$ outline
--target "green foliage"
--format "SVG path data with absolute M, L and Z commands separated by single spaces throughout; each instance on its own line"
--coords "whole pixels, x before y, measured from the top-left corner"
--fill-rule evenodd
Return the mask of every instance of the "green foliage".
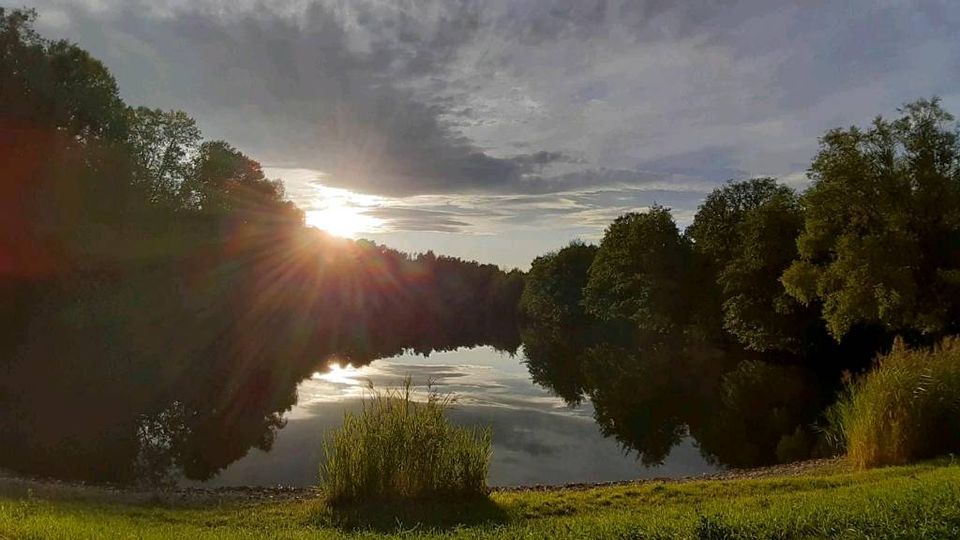
M 668 208 L 654 206 L 647 212 L 626 214 L 616 219 L 607 229 L 590 270 L 582 301 L 587 313 L 604 321 L 629 320 L 636 324 L 639 329 L 656 334 L 665 334 L 680 330 L 684 327 L 688 318 L 690 305 L 685 286 L 691 263 L 691 248 L 686 239 L 681 236 Z
M 583 290 L 587 282 L 588 272 L 597 252 L 597 247 L 579 242 L 573 242 L 561 250 L 538 257 L 533 262 L 527 276 L 524 289 L 520 299 L 520 309 L 525 317 L 550 324 L 565 324 L 583 320 L 586 315 L 582 306 Z
M 837 404 L 830 417 L 834 423 L 832 430 L 842 435 L 848 458 L 858 468 L 900 464 L 960 451 L 960 338 L 953 337 L 945 339 L 933 349 L 908 349 L 901 339 L 896 342 L 892 351 L 878 360 L 875 368 L 853 383 Z
M 685 234 L 694 242 L 696 250 L 714 261 L 721 267 L 741 255 L 744 243 L 742 227 L 751 212 L 775 198 L 793 198 L 793 191 L 789 188 L 779 184 L 772 178 L 757 178 L 736 182 L 730 182 L 710 193 L 699 207 L 693 222 Z
M 782 276 L 789 293 L 804 303 L 822 302 L 822 315 L 832 335 L 839 340 L 855 325 L 880 325 L 891 331 L 934 336 L 955 332 L 960 318 L 960 284 L 955 278 L 960 267 L 960 146 L 952 116 L 935 100 L 920 100 L 904 107 L 899 118 L 891 122 L 878 117 L 867 131 L 854 127 L 829 131 L 821 140 L 821 148 L 809 171 L 813 184 L 803 197 L 806 224 L 798 242 L 800 257 Z
M 126 133 L 126 108 L 119 97 L 115 80 L 103 64 L 75 45 L 65 41 L 49 41 L 39 36 L 32 27 L 37 13 L 32 10 L 10 10 L 0 7 L 0 113 L 4 128 L 13 130 L 27 138 L 33 132 L 54 127 L 82 142 L 97 140 L 122 140 Z
M 778 462 L 783 463 L 797 462 L 810 457 L 812 448 L 814 445 L 813 435 L 802 427 L 798 426 L 792 433 L 782 436 L 778 442 L 775 451 Z
M 360 414 L 345 413 L 343 427 L 334 431 L 324 446 L 326 461 L 321 468 L 321 482 L 328 498 L 334 502 L 416 498 L 441 495 L 470 496 L 485 495 L 490 455 L 491 435 L 489 428 L 483 429 L 454 426 L 446 417 L 453 398 L 430 392 L 425 402 L 415 402 L 411 393 L 411 383 L 409 377 L 401 389 L 377 390 L 372 388 L 372 398 L 365 400 Z
M 710 443 L 703 446 L 717 449 L 721 456 L 733 456 L 739 460 L 730 464 L 736 466 L 749 466 L 761 463 L 792 461 L 810 458 L 810 444 L 803 445 L 806 435 L 806 425 L 812 423 L 823 404 L 817 393 L 817 382 L 809 371 L 800 366 L 783 366 L 757 360 L 746 360 L 738 363 L 736 368 L 722 375 L 719 384 L 719 402 L 709 412 L 705 420 L 712 429 Z
M 781 351 L 798 352 L 807 344 L 811 331 L 820 325 L 815 310 L 806 309 L 786 293 L 778 277 L 796 257 L 795 241 L 802 226 L 802 213 L 797 196 L 790 188 L 778 184 L 770 177 L 732 182 L 712 192 L 700 207 L 686 234 L 693 241 L 694 249 L 710 270 L 706 279 L 716 282 L 724 330 L 731 334 L 747 349 L 759 351 Z
M 182 185 L 188 181 L 195 168 L 194 164 L 201 144 L 201 133 L 194 120 L 182 111 L 165 111 L 143 107 L 139 107 L 130 111 L 130 131 L 128 140 L 133 155 L 139 167 L 139 181 L 149 186 L 151 202 L 174 207 L 184 204 L 180 195 Z

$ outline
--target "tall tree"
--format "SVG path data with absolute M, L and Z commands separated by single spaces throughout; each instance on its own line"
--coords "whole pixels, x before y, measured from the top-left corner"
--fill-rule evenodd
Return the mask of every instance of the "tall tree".
M 960 330 L 960 146 L 953 118 L 936 99 L 916 101 L 902 108 L 900 117 L 892 122 L 878 117 L 867 131 L 856 128 L 830 130 L 821 140 L 820 150 L 809 171 L 813 184 L 804 196 L 805 222 L 798 244 L 800 258 L 782 275 L 788 292 L 803 303 L 822 302 L 822 314 L 832 335 L 839 340 L 856 325 L 878 325 L 890 331 L 928 338 Z
M 115 80 L 103 64 L 75 45 L 65 41 L 49 41 L 39 36 L 32 27 L 37 13 L 32 10 L 10 10 L 0 7 L 0 119 L 4 137 L 17 134 L 23 139 L 42 132 L 52 135 L 52 130 L 69 136 L 76 142 L 87 142 L 98 139 L 121 140 L 125 138 L 127 125 L 126 108 L 119 97 Z
M 630 320 L 641 330 L 657 334 L 665 334 L 684 329 L 689 315 L 686 286 L 691 262 L 691 250 L 688 242 L 680 233 L 668 209 L 660 206 L 654 206 L 647 212 L 626 214 L 616 219 L 606 231 L 590 269 L 583 300 L 587 313 L 602 320 Z
M 536 258 L 532 263 L 520 301 L 520 308 L 525 317 L 550 324 L 566 324 L 581 321 L 586 317 L 582 303 L 583 297 L 583 290 L 587 283 L 588 273 L 597 251 L 597 247 L 577 241 L 557 251 Z
M 801 305 L 785 291 L 779 277 L 797 256 L 796 240 L 802 226 L 802 212 L 797 195 L 789 187 L 778 184 L 771 178 L 757 178 L 728 184 L 713 191 L 699 208 L 693 223 L 686 232 L 704 265 L 705 278 L 713 282 L 724 329 L 746 348 L 758 351 L 784 351 L 797 352 L 810 343 L 811 334 L 821 327 L 816 312 Z
M 143 107 L 139 107 L 130 111 L 130 134 L 129 141 L 142 175 L 141 182 L 150 187 L 151 193 L 151 202 L 173 207 L 181 206 L 186 202 L 181 199 L 183 184 L 187 182 L 200 149 L 201 133 L 194 120 L 182 111 L 165 111 Z

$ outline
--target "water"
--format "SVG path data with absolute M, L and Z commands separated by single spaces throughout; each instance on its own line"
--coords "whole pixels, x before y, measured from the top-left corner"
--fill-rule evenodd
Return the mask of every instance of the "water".
M 815 426 L 824 407 L 834 399 L 831 380 L 803 366 L 771 363 L 706 342 L 661 339 L 647 342 L 628 332 L 598 333 L 576 325 L 563 329 L 540 328 L 523 331 L 516 341 L 495 342 L 500 349 L 520 350 L 514 357 L 488 345 L 422 355 L 396 353 L 399 343 L 374 343 L 349 357 L 359 360 L 356 369 L 322 351 L 304 357 L 268 356 L 241 361 L 229 356 L 185 364 L 163 364 L 170 371 L 159 378 L 114 376 L 113 370 L 42 380 L 31 367 L 21 379 L 32 385 L 0 413 L 0 429 L 5 445 L 0 455 L 0 467 L 38 476 L 131 484 L 242 485 L 315 485 L 325 436 L 342 423 L 344 412 L 359 409 L 368 380 L 380 387 L 398 384 L 409 375 L 422 394 L 429 380 L 437 392 L 452 393 L 460 399 L 450 416 L 458 424 L 492 426 L 493 455 L 488 482 L 493 486 L 595 482 L 655 477 L 679 477 L 802 459 L 821 452 L 822 441 Z M 417 345 L 422 352 L 450 345 L 441 339 Z
M 279 485 L 307 486 L 316 484 L 318 466 L 322 457 L 321 438 L 341 423 L 345 411 L 357 409 L 368 380 L 377 386 L 395 385 L 409 375 L 417 386 L 430 381 L 437 392 L 453 392 L 459 399 L 450 417 L 458 424 L 490 425 L 493 429 L 493 452 L 488 482 L 492 486 L 597 482 L 656 477 L 679 477 L 716 472 L 721 467 L 707 461 L 690 436 L 682 436 L 660 463 L 649 466 L 642 465 L 636 454 L 613 437 L 604 436 L 594 416 L 596 412 L 589 400 L 572 406 L 549 390 L 533 382 L 522 353 L 512 356 L 489 347 L 477 347 L 422 356 L 407 354 L 379 360 L 360 368 L 336 365 L 301 382 L 297 387 L 298 402 L 285 416 L 288 424 L 278 431 L 270 451 L 253 449 L 202 485 L 208 486 Z

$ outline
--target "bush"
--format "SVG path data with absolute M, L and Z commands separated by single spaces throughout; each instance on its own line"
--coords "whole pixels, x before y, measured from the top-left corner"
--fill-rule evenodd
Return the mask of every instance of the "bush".
M 474 496 L 487 494 L 486 479 L 491 451 L 491 434 L 489 428 L 458 427 L 449 422 L 446 413 L 454 401 L 453 397 L 430 391 L 426 402 L 415 402 L 411 395 L 411 383 L 408 377 L 401 388 L 384 390 L 370 388 L 372 396 L 365 400 L 360 414 L 346 413 L 343 424 L 324 444 L 326 463 L 320 467 L 321 481 L 331 502 L 360 501 L 379 499 L 417 498 L 435 495 Z
M 876 366 L 862 378 L 853 382 L 828 416 L 833 424 L 831 431 L 839 436 L 840 442 L 845 444 L 848 457 L 855 466 L 861 468 L 898 464 L 960 451 L 960 338 L 946 338 L 934 349 L 909 349 L 898 339 L 891 352 L 878 360 Z

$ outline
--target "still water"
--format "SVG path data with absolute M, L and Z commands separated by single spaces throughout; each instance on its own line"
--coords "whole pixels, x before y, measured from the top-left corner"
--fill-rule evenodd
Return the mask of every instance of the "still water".
M 613 438 L 605 437 L 594 419 L 594 408 L 589 398 L 578 405 L 571 405 L 532 381 L 522 351 L 512 356 L 489 347 L 474 347 L 423 355 L 405 354 L 375 361 L 363 367 L 336 365 L 301 382 L 297 387 L 298 403 L 284 415 L 288 424 L 277 432 L 272 449 L 265 451 L 254 448 L 202 485 L 223 486 L 315 485 L 322 454 L 322 437 L 341 424 L 345 411 L 357 410 L 369 380 L 376 386 L 396 386 L 408 375 L 421 392 L 429 380 L 437 392 L 455 394 L 458 400 L 450 416 L 455 423 L 467 425 L 490 425 L 493 430 L 493 452 L 488 483 L 495 486 L 597 482 L 656 477 L 679 477 L 716 472 L 719 467 L 706 461 L 692 438 L 684 435 L 659 464 L 645 466 Z

